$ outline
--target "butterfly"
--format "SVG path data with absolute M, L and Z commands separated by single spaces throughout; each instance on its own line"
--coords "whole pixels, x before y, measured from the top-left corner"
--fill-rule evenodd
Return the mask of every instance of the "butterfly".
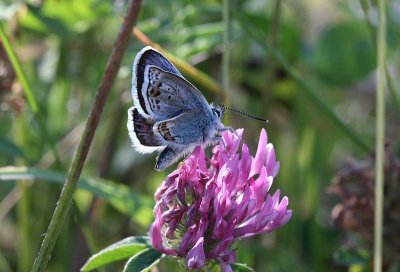
M 193 151 L 195 147 L 200 145 L 205 146 L 216 143 L 221 139 L 220 132 L 226 130 L 233 130 L 229 127 L 225 127 L 221 121 L 224 111 L 224 107 L 209 104 L 200 91 L 184 78 L 175 66 L 164 56 L 158 51 L 148 45 L 136 55 L 133 65 L 132 86 L 131 90 L 134 104 L 128 111 L 128 121 L 127 125 L 130 137 L 134 148 L 141 153 L 151 153 L 155 151 L 159 151 L 156 161 L 155 169 L 161 171 L 174 163 L 180 158 Z

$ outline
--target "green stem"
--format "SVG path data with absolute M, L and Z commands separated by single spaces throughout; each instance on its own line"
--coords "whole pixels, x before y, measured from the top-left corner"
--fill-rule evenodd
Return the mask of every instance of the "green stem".
M 128 46 L 129 38 L 131 32 L 139 12 L 141 4 L 141 0 L 131 0 L 127 13 L 115 43 L 107 64 L 102 80 L 98 89 L 89 113 L 83 134 L 73 159 L 56 208 L 41 246 L 31 271 L 44 271 L 46 267 L 67 214 L 85 161 L 96 129 L 103 111 L 105 103 L 120 66 L 124 52 Z
M 29 233 L 29 194 L 29 183 L 25 180 L 21 180 L 16 185 L 19 191 L 20 199 L 17 206 L 18 230 L 18 271 L 28 271 L 32 260 L 31 257 L 31 241 Z M 15 119 L 13 126 L 14 127 L 13 132 L 14 138 L 17 144 L 18 144 L 25 149 L 27 149 L 26 132 L 26 126 L 25 121 L 22 115 L 18 114 Z M 19 166 L 25 166 L 26 163 L 24 159 L 17 159 L 15 163 Z
M 391 96 L 391 101 L 393 105 L 393 108 L 398 119 L 400 119 L 400 98 L 399 91 L 393 83 L 393 81 L 386 63 L 385 64 L 385 74 L 387 82 L 387 87 Z M 370 8 L 370 4 L 369 4 L 368 0 L 360 0 L 361 5 L 363 10 L 366 23 L 367 24 L 371 39 L 373 45 L 376 50 L 376 42 L 375 44 L 376 37 L 376 33 L 375 28 L 371 21 L 370 21 L 368 16 Z
M 383 207 L 383 203 L 384 197 L 383 193 L 384 177 L 384 147 L 385 125 L 385 89 L 386 85 L 385 78 L 386 39 L 386 23 L 385 4 L 384 0 L 378 0 L 378 21 L 377 44 L 377 77 L 376 98 L 377 96 L 376 105 L 376 141 L 375 150 L 376 154 L 375 167 L 375 201 L 374 205 L 375 209 L 374 216 L 374 271 L 378 272 L 382 271 L 382 251 Z
M 31 109 L 34 114 L 38 114 L 39 112 L 39 107 L 37 102 L 34 97 L 33 93 L 23 71 L 15 52 L 7 36 L 2 23 L 0 21 L 0 36 L 4 47 L 8 57 L 19 80 L 24 90 L 28 103 L 29 104 Z
M 48 132 L 41 112 L 38 104 L 35 98 L 29 83 L 22 69 L 22 67 L 10 42 L 7 36 L 2 23 L 0 21 L 0 37 L 4 47 L 6 53 L 17 76 L 19 81 L 21 84 L 25 93 L 26 98 L 35 118 L 39 124 L 41 133 L 43 133 L 43 138 L 48 142 L 53 153 L 55 157 L 57 165 L 61 167 L 61 162 L 53 140 Z
M 21 181 L 17 183 L 17 185 L 21 196 L 17 206 L 18 222 L 18 265 L 18 271 L 29 271 L 30 264 L 32 260 L 31 257 L 31 241 L 29 233 L 29 186 L 25 181 Z

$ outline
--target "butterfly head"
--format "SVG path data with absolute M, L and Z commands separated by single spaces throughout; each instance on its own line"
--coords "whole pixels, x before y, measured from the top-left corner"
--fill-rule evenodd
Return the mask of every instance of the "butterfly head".
M 218 119 L 219 119 L 223 116 L 224 112 L 224 108 L 223 106 L 219 106 L 212 104 L 210 106 L 214 117 Z

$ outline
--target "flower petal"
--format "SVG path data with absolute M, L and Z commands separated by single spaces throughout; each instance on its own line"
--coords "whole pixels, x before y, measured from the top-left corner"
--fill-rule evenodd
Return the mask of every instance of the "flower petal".
M 220 262 L 221 270 L 227 272 L 232 270 L 231 264 L 236 262 L 236 251 L 231 247 L 235 240 L 261 233 L 271 231 L 287 223 L 292 215 L 292 211 L 288 209 L 288 197 L 280 198 L 280 190 L 270 196 L 269 191 L 275 177 L 278 173 L 280 165 L 276 158 L 274 147 L 269 143 L 266 131 L 261 129 L 257 151 L 255 157 L 251 155 L 246 144 L 242 144 L 243 128 L 234 132 L 226 130 L 221 133 L 223 140 L 212 149 L 212 158 L 206 158 L 204 147 L 196 147 L 189 157 L 179 164 L 178 169 L 167 176 L 155 195 L 156 203 L 154 210 L 155 220 L 150 229 L 150 234 L 154 248 L 169 255 L 185 258 L 188 269 L 202 269 L 208 259 Z
M 260 134 L 258 146 L 256 155 L 254 160 L 253 160 L 250 174 L 250 178 L 256 175 L 260 172 L 261 167 L 265 164 L 267 156 L 267 147 L 266 149 L 268 138 L 265 129 L 262 129 L 261 133 Z
M 202 269 L 205 263 L 204 243 L 204 237 L 201 237 L 196 243 L 193 248 L 189 251 L 186 257 L 186 264 L 188 268 L 193 269 Z
M 150 230 L 150 235 L 152 244 L 154 248 L 158 251 L 172 256 L 176 256 L 177 254 L 175 250 L 174 249 L 170 249 L 164 248 L 163 244 L 162 231 L 161 232 L 162 226 L 162 220 L 161 211 L 162 210 L 158 209 L 154 212 L 156 213 L 156 218 L 155 222 L 151 225 Z
M 222 261 L 220 261 L 221 272 L 233 272 L 232 268 L 229 263 Z

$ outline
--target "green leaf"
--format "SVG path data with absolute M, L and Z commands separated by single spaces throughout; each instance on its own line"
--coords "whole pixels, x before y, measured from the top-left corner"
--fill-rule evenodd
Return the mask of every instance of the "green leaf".
M 46 1 L 39 7 L 27 4 L 28 12 L 25 16 L 21 18 L 21 25 L 31 29 L 48 35 L 48 32 L 58 35 L 62 37 L 74 33 L 80 33 L 85 31 L 97 22 L 97 17 L 106 16 L 111 12 L 110 5 L 95 0 L 81 1 L 77 0 L 65 1 L 56 1 L 52 0 Z
M 353 248 L 341 247 L 336 251 L 334 252 L 333 257 L 336 263 L 347 266 L 351 265 L 366 264 L 369 260 L 370 258 L 369 253 L 367 250 L 360 248 Z
M 354 21 L 342 22 L 329 28 L 323 32 L 317 43 L 313 59 L 314 71 L 318 74 L 321 79 L 330 84 L 334 85 L 343 86 L 356 81 L 366 76 L 375 66 L 376 58 L 374 48 L 370 41 L 370 37 L 366 27 L 362 24 Z
M 133 272 L 146 271 L 150 270 L 153 266 L 157 265 L 163 256 L 161 253 L 152 248 L 149 248 L 137 254 L 131 258 L 129 259 L 124 268 L 123 272 Z
M 107 247 L 91 257 L 85 264 L 81 269 L 81 271 L 90 271 L 97 268 L 116 261 L 128 258 L 142 251 L 151 247 L 150 241 L 149 237 L 145 236 L 135 236 L 133 237 L 129 237 L 122 240 Z
M 234 263 L 236 264 L 232 264 L 231 266 L 233 270 L 233 271 L 238 272 L 254 272 L 254 270 L 250 267 L 246 265 L 248 264 Z
M 130 191 L 129 187 L 109 180 L 91 177 L 81 177 L 77 187 L 88 191 L 107 202 L 122 213 L 132 216 L 136 223 L 140 224 L 141 226 L 146 227 L 151 223 L 153 217 L 152 212 L 154 204 L 153 200 L 144 196 Z M 23 167 L 0 167 L 0 180 L 33 180 L 38 181 L 42 180 L 55 183 L 62 184 L 64 183 L 66 177 L 62 173 L 46 170 Z
M 19 157 L 26 158 L 24 153 L 22 149 L 14 143 L 6 138 L 0 137 L 0 154 L 6 154 L 11 156 L 15 156 Z

